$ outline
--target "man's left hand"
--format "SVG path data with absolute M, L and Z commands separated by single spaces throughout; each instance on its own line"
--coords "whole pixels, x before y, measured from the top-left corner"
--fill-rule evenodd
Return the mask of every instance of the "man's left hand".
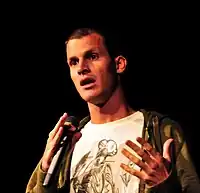
M 171 163 L 171 159 L 169 151 L 170 149 L 170 145 L 173 140 L 174 139 L 169 139 L 164 143 L 163 150 L 163 155 L 162 155 L 158 152 L 147 142 L 143 139 L 139 137 L 138 136 L 137 141 L 142 145 L 142 149 L 137 145 L 131 141 L 129 139 L 126 143 L 126 145 L 136 152 L 142 159 L 142 160 L 137 157 L 124 148 L 122 151 L 123 155 L 125 155 L 129 160 L 133 162 L 141 168 L 141 170 L 139 171 L 129 167 L 129 166 L 122 163 L 121 166 L 124 170 L 133 175 L 136 176 L 142 180 L 150 187 L 156 186 L 168 178 L 169 174 L 169 172 L 167 169 L 170 163 Z

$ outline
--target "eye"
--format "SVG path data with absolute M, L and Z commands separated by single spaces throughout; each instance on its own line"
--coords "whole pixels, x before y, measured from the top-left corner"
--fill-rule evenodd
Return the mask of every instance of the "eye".
M 87 58 L 91 60 L 97 60 L 98 58 L 98 54 L 94 53 L 88 53 Z
M 97 54 L 91 54 L 91 59 L 94 59 L 92 60 L 97 59 Z
M 69 66 L 72 66 L 77 64 L 78 62 L 78 60 L 76 59 L 71 59 L 69 62 Z

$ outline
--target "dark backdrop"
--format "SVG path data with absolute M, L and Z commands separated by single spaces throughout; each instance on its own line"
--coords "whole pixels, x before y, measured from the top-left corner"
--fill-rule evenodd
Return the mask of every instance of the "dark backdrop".
M 197 56 L 196 43 L 196 26 L 191 17 L 188 19 L 187 15 L 170 14 L 166 10 L 165 14 L 158 15 L 150 13 L 136 17 L 124 17 L 122 21 L 117 18 L 101 19 L 99 23 L 95 19 L 91 21 L 90 17 L 83 19 L 75 19 L 76 11 L 72 14 L 65 15 L 65 10 L 62 14 L 46 9 L 35 9 L 33 10 L 27 9 L 16 15 L 12 15 L 10 24 L 7 29 L 8 40 L 7 47 L 8 53 L 7 57 L 9 74 L 4 81 L 8 95 L 6 106 L 8 110 L 6 114 L 9 124 L 12 120 L 16 125 L 7 131 L 13 134 L 15 140 L 11 157 L 11 167 L 13 180 L 21 190 L 21 192 L 25 191 L 25 187 L 32 172 L 42 155 L 48 134 L 64 111 L 81 118 L 87 114 L 87 106 L 78 96 L 69 77 L 69 72 L 64 59 L 65 51 L 64 47 L 65 35 L 75 27 L 81 27 L 88 23 L 91 24 L 101 25 L 105 27 L 117 27 L 124 35 L 124 42 L 127 46 L 129 61 L 128 66 L 129 70 L 124 78 L 124 84 L 127 95 L 131 102 L 136 101 L 135 105 L 140 108 L 152 109 L 171 116 L 181 123 L 186 134 L 192 156 L 199 173 L 200 169 L 197 163 L 200 161 L 196 153 L 198 150 L 198 120 L 195 114 L 199 100 L 197 96 L 198 77 L 197 64 L 196 60 Z

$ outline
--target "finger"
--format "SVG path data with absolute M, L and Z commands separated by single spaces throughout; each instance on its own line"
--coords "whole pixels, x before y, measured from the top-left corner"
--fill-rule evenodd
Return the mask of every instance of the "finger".
M 56 146 L 60 141 L 61 137 L 63 133 L 63 127 L 60 127 L 58 130 L 58 131 L 55 135 L 53 139 L 54 145 Z
M 49 133 L 49 138 L 52 139 L 53 139 L 61 126 L 63 126 L 63 124 L 64 124 L 67 117 L 67 113 L 64 113 L 60 118 L 59 120 L 52 131 Z
M 123 163 L 121 163 L 120 166 L 121 168 L 132 175 L 133 175 L 144 181 L 149 184 L 152 183 L 150 184 L 155 184 L 157 182 L 157 178 L 156 178 L 153 176 L 151 176 L 147 174 L 143 171 L 139 171 L 129 167 L 129 166 Z
M 164 143 L 163 148 L 163 156 L 167 161 L 171 162 L 170 149 L 171 143 L 172 145 L 173 139 L 171 138 L 169 139 Z
M 137 137 L 137 139 L 136 140 L 142 145 L 143 149 L 144 149 L 154 158 L 158 161 L 162 159 L 162 157 L 159 152 L 158 152 L 146 141 L 142 138 L 141 137 Z
M 47 158 L 48 156 L 48 160 L 51 156 L 52 158 L 52 156 L 57 149 L 59 148 L 57 144 L 58 144 L 62 135 L 63 131 L 63 127 L 60 127 L 54 138 L 50 139 L 50 138 L 48 139 L 46 148 L 45 153 Z
M 131 161 L 133 162 L 141 168 L 144 169 L 146 169 L 146 166 L 144 162 L 142 162 L 142 160 L 138 158 L 131 153 L 127 150 L 124 148 L 123 148 L 121 152 L 123 152 L 121 153 Z
M 129 140 L 127 140 L 126 143 L 127 147 L 128 146 L 138 154 L 143 160 L 149 164 L 150 163 L 154 161 L 150 158 L 150 157 L 148 153 L 146 152 L 141 148 L 131 141 Z
M 73 145 L 77 142 L 78 142 L 81 137 L 82 137 L 82 133 L 81 132 L 77 132 L 73 135 L 73 139 L 72 143 Z
M 154 162 L 149 164 L 147 164 L 140 159 L 135 156 L 129 152 L 129 151 L 124 148 L 123 150 L 122 148 L 122 154 L 126 157 L 131 161 L 141 168 L 143 171 L 144 169 L 144 172 L 151 176 L 153 176 L 155 173 L 154 169 L 153 171 L 154 167 L 153 169 L 154 165 L 153 167 Z M 156 166 L 157 168 L 157 165 Z
M 144 178 L 144 173 L 136 170 L 132 168 L 131 168 L 125 164 L 121 163 L 120 166 L 121 168 L 132 175 L 133 175 L 143 180 Z
M 43 157 L 42 165 L 43 169 L 46 168 L 44 169 L 48 168 L 52 159 L 54 154 L 58 147 L 58 141 L 61 135 L 62 135 L 63 129 L 61 126 L 60 128 L 53 139 L 52 140 L 48 139 L 48 143 L 46 147 L 44 152 Z

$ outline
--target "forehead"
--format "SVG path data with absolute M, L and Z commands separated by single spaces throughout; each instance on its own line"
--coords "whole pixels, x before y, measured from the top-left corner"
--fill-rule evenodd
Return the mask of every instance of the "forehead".
M 98 34 L 94 33 L 89 35 L 88 35 L 78 39 L 73 39 L 68 42 L 66 46 L 66 49 L 68 57 L 77 56 L 78 56 L 84 53 L 89 50 L 94 49 L 105 49 L 104 46 L 103 41 L 103 37 Z

